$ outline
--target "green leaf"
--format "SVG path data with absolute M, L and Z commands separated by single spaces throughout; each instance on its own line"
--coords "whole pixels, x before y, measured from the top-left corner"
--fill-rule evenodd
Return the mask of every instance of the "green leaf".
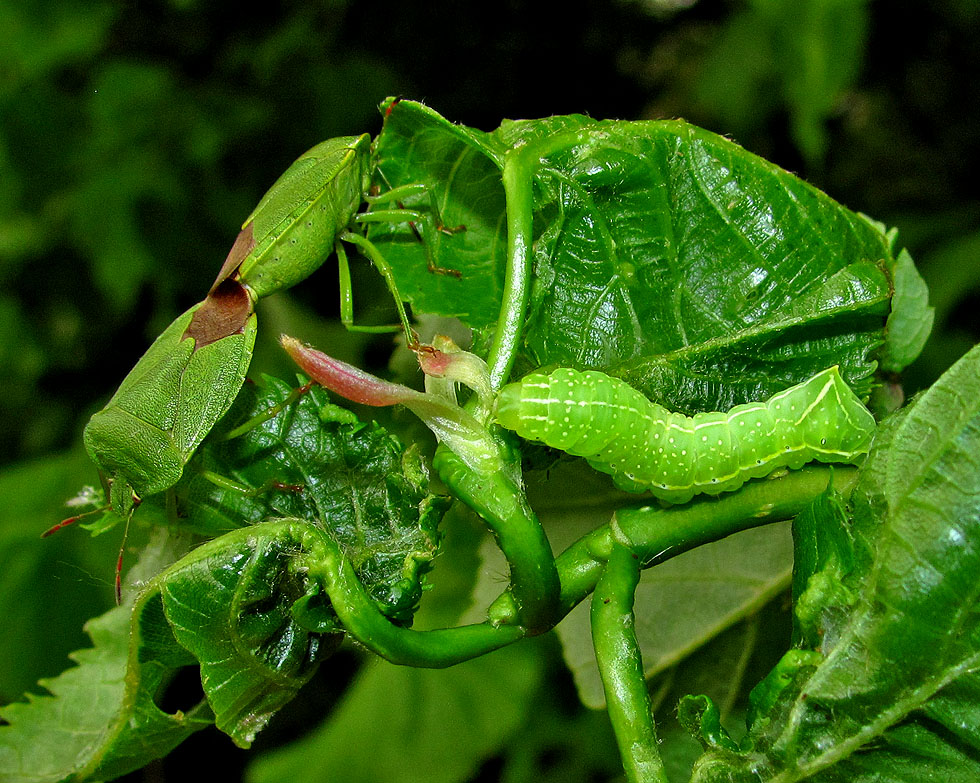
M 294 404 L 286 404 L 294 388 L 283 382 L 266 376 L 262 385 L 247 384 L 229 414 L 185 471 L 186 478 L 177 488 L 178 512 L 189 527 L 210 535 L 270 518 L 306 518 L 330 534 L 353 564 L 364 585 L 390 618 L 408 624 L 421 596 L 423 575 L 429 568 L 438 544 L 437 528 L 448 499 L 429 494 L 427 474 L 416 449 L 404 450 L 399 441 L 376 424 L 362 424 L 353 414 L 330 404 L 326 390 L 314 386 Z M 285 408 L 246 433 L 226 441 L 225 435 L 232 427 L 285 404 Z M 215 481 L 215 477 L 232 480 L 238 487 Z
M 740 402 L 763 399 L 835 363 L 863 397 L 867 393 L 889 306 L 891 254 L 885 237 L 869 222 L 788 173 L 720 137 L 682 122 L 599 122 L 576 115 L 504 123 L 492 135 L 452 125 L 421 105 L 403 101 L 392 109 L 378 143 L 382 162 L 397 155 L 403 163 L 391 183 L 449 181 L 438 192 L 441 211 L 471 220 L 482 250 L 477 267 L 458 265 L 464 275 L 458 280 L 420 271 L 425 255 L 407 229 L 399 236 L 413 255 L 385 246 L 401 287 L 431 291 L 432 297 L 412 293 L 415 310 L 461 316 L 470 326 L 482 327 L 499 306 L 503 257 L 503 190 L 498 169 L 524 155 L 520 173 L 533 188 L 535 276 L 521 356 L 524 369 L 550 364 L 604 369 L 623 378 L 655 400 L 679 411 L 724 410 Z M 452 267 L 456 257 L 449 249 L 459 234 L 439 239 L 438 263 Z M 425 164 L 436 153 L 440 168 L 434 175 Z
M 895 290 L 892 300 L 892 311 L 887 321 L 886 342 L 881 362 L 883 371 L 899 372 L 913 361 L 922 350 L 931 332 L 935 314 L 934 308 L 929 306 L 929 292 L 925 282 L 919 274 L 909 253 L 903 249 L 896 260 L 894 275 Z
M 279 520 L 257 524 L 225 535 L 202 546 L 162 574 L 151 589 L 159 591 L 164 613 L 178 642 L 198 660 L 204 692 L 215 714 L 215 724 L 240 746 L 247 747 L 280 707 L 289 702 L 315 672 L 320 660 L 335 650 L 344 632 L 330 619 L 328 601 L 308 578 L 303 554 L 315 550 L 316 531 L 312 524 L 296 520 Z
M 971 351 L 912 406 L 895 417 L 876 446 L 855 496 L 855 569 L 843 583 L 858 596 L 851 612 L 825 616 L 819 659 L 803 661 L 790 672 L 782 690 L 752 726 L 744 755 L 713 749 L 698 762 L 694 781 L 923 780 L 939 774 L 954 780 L 976 779 L 980 772 L 974 749 L 980 744 L 980 708 L 975 696 L 980 662 L 980 588 L 976 577 L 980 570 L 980 346 Z
M 519 645 L 443 670 L 397 667 L 379 660 L 366 665 L 328 720 L 311 734 L 284 749 L 259 759 L 250 769 L 249 780 L 254 783 L 288 780 L 298 783 L 312 783 L 342 780 L 352 783 L 414 783 L 424 771 L 424 779 L 433 783 L 454 783 L 471 779 L 482 761 L 499 750 L 512 733 L 530 717 L 535 691 L 543 671 L 533 645 Z
M 177 513 L 188 528 L 210 534 L 235 527 L 194 551 L 155 580 L 164 612 L 178 641 L 200 662 L 203 689 L 216 715 L 216 725 L 244 747 L 312 675 L 320 659 L 333 650 L 344 633 L 321 586 L 309 578 L 309 566 L 324 556 L 316 543 L 328 534 L 340 547 L 379 606 L 395 623 L 410 624 L 438 543 L 436 530 L 447 500 L 428 494 L 428 476 L 415 450 L 405 452 L 398 441 L 377 425 L 363 425 L 351 412 L 332 405 L 322 387 L 311 388 L 296 401 L 291 385 L 266 377 L 262 386 L 247 385 L 233 409 L 187 468 L 185 480 L 177 487 Z M 228 439 L 241 421 L 255 425 Z

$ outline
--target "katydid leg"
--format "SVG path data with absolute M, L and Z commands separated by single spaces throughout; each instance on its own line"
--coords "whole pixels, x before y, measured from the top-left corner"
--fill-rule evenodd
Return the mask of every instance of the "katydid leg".
M 395 281 L 392 268 L 374 244 L 360 234 L 348 231 L 341 234 L 337 243 L 337 251 L 341 298 L 341 320 L 347 330 L 371 333 L 391 332 L 402 329 L 410 345 L 418 344 L 411 326 L 404 303 Z M 356 246 L 370 260 L 384 280 L 395 302 L 401 326 L 358 326 L 353 323 L 353 296 L 348 256 L 341 242 L 348 242 Z

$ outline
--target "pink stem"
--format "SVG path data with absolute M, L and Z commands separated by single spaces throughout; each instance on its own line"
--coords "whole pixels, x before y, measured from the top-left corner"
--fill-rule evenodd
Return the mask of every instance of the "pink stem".
M 283 347 L 304 373 L 314 381 L 349 400 L 370 406 L 383 407 L 405 402 L 422 394 L 407 387 L 380 379 L 353 366 L 329 356 L 317 350 L 304 345 L 294 338 L 283 335 L 281 341 Z

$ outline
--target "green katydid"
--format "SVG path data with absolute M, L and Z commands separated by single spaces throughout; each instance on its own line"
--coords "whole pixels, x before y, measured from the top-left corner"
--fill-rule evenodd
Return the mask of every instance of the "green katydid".
M 260 298 L 295 285 L 314 272 L 336 250 L 339 262 L 342 322 L 348 329 L 373 332 L 403 329 L 410 341 L 413 333 L 389 266 L 371 242 L 351 228 L 368 223 L 408 222 L 415 230 L 430 223 L 429 214 L 401 207 L 400 200 L 425 191 L 414 184 L 393 189 L 382 195 L 370 194 L 372 169 L 370 136 L 327 139 L 304 154 L 279 177 L 246 220 L 205 300 L 178 317 L 154 342 L 103 409 L 94 415 L 85 429 L 86 448 L 107 482 L 108 507 L 118 518 L 127 520 L 142 498 L 168 490 L 180 479 L 186 464 L 205 437 L 231 406 L 245 379 L 258 329 L 254 303 Z M 354 244 L 366 254 L 385 279 L 398 307 L 400 326 L 354 326 L 349 265 L 343 242 Z M 394 201 L 399 208 L 359 211 L 363 202 L 372 205 Z M 81 518 L 85 514 L 64 520 L 45 532 L 45 536 Z M 453 273 L 430 264 L 432 271 Z
M 354 324 L 349 265 L 343 241 L 357 245 L 370 259 L 384 278 L 399 308 L 400 326 L 410 339 L 412 332 L 390 268 L 378 251 L 364 236 L 351 230 L 351 226 L 372 223 L 410 223 L 413 227 L 429 225 L 434 217 L 438 230 L 453 233 L 463 228 L 444 228 L 435 216 L 402 207 L 400 199 L 426 193 L 425 186 L 408 184 L 375 196 L 371 194 L 372 165 L 370 136 L 364 134 L 357 137 L 339 137 L 322 142 L 297 159 L 277 180 L 246 220 L 212 287 L 212 292 L 226 280 L 233 278 L 245 285 L 254 299 L 291 287 L 311 275 L 334 250 L 338 255 L 341 296 L 341 320 L 347 328 L 356 331 L 392 331 L 393 327 L 358 326 Z M 358 211 L 363 201 L 371 206 L 394 202 L 398 208 Z M 429 270 L 458 276 L 458 272 L 436 267 L 429 258 Z

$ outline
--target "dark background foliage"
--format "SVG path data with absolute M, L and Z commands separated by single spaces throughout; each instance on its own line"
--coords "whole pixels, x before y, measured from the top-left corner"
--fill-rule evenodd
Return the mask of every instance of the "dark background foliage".
M 490 131 L 503 119 L 576 112 L 621 119 L 681 117 L 721 133 L 811 181 L 851 208 L 897 227 L 930 285 L 938 314 L 934 336 L 906 379 L 907 389 L 923 388 L 980 337 L 980 197 L 975 172 L 980 164 L 980 7 L 972 0 L 581 0 L 574 2 L 426 3 L 270 2 L 257 10 L 200 0 L 5 0 L 0 6 L 0 454 L 6 496 L 0 522 L 45 527 L 29 493 L 40 492 L 39 464 L 79 444 L 81 429 L 162 327 L 205 292 L 242 222 L 263 192 L 298 154 L 326 137 L 379 130 L 378 101 L 391 94 L 422 100 L 452 120 Z M 39 675 L 58 672 L 68 650 L 81 645 L 81 615 L 63 618 L 64 632 L 43 640 L 44 654 L 31 656 L 0 692 L 8 700 Z M 336 316 L 336 283 L 324 272 L 294 294 L 303 305 L 324 318 Z M 44 594 L 20 595 L 47 607 L 45 623 L 61 600 L 57 585 Z M 47 496 L 70 495 L 75 485 L 54 470 Z M 10 624 L 38 621 L 30 613 Z M 17 645 L 40 644 L 24 635 Z

